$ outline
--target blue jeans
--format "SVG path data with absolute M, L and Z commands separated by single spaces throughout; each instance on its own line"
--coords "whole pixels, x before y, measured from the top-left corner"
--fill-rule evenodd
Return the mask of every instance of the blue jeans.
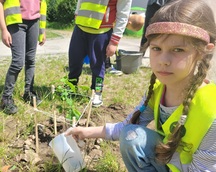
M 157 163 L 155 160 L 155 146 L 156 146 L 158 142 L 162 140 L 162 136 L 158 134 L 158 133 L 143 126 L 131 124 L 125 126 L 121 132 L 120 137 L 120 149 L 122 157 L 128 171 L 131 172 L 158 172 L 156 171 L 163 172 L 167 172 L 169 171 L 166 165 Z

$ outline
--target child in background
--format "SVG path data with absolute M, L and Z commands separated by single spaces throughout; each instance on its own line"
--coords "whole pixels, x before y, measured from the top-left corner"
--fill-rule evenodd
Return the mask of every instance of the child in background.
M 2 109 L 4 113 L 9 114 L 14 114 L 18 112 L 18 108 L 14 102 L 13 97 L 14 88 L 19 74 L 23 67 L 25 66 L 25 85 L 23 98 L 24 102 L 30 102 L 31 105 L 33 105 L 33 98 L 35 95 L 37 106 L 41 101 L 39 97 L 34 90 L 33 85 L 34 85 L 35 69 L 35 57 L 38 43 L 42 46 L 46 40 L 45 30 L 46 24 L 46 15 L 47 7 L 46 0 L 36 0 L 32 1 L 20 0 L 0 0 L 0 27 L 2 34 L 2 41 L 5 45 L 11 49 L 12 55 L 11 63 L 6 75 L 4 87 L 0 104 L 0 109 Z
M 87 1 L 81 0 L 77 0 L 77 7 L 75 12 L 76 16 L 76 20 L 75 21 L 76 25 L 73 31 L 69 47 L 69 70 L 68 79 L 71 84 L 76 85 L 78 84 L 80 75 L 81 75 L 84 58 L 88 55 L 90 62 L 90 66 L 92 74 L 91 89 L 96 91 L 95 92 L 92 102 L 92 107 L 100 107 L 103 103 L 102 96 L 105 72 L 106 72 L 105 65 L 106 57 L 114 55 L 116 51 L 119 42 L 121 38 L 126 27 L 128 18 L 130 13 L 130 9 L 132 0 L 91 0 Z
M 168 3 L 157 11 L 152 19 L 150 24 L 147 29 L 146 33 L 147 43 L 144 45 L 150 49 L 150 62 L 152 73 L 148 90 L 140 103 L 130 115 L 122 122 L 112 124 L 108 122 L 105 126 L 93 127 L 82 127 L 70 128 L 66 131 L 66 135 L 72 135 L 75 139 L 96 138 L 103 138 L 109 140 L 120 140 L 120 151 L 126 167 L 129 172 L 154 171 L 163 172 L 174 171 L 172 172 L 207 171 L 216 171 L 216 141 L 215 137 L 216 129 L 216 85 L 210 82 L 206 77 L 214 51 L 216 38 L 216 26 L 212 10 L 204 0 L 175 0 Z
M 126 28 L 129 30 L 134 31 L 138 31 L 143 27 L 144 23 L 144 17 L 142 15 L 134 13 L 132 13 L 129 17 L 128 22 Z

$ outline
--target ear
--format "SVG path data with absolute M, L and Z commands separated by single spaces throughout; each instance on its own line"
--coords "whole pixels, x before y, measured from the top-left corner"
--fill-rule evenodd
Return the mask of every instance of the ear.
M 211 52 L 214 50 L 215 46 L 213 43 L 208 43 L 205 48 L 206 51 L 210 53 Z

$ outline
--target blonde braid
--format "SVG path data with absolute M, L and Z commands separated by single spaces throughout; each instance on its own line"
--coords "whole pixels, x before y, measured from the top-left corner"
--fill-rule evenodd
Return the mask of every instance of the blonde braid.
M 203 58 L 200 63 L 198 67 L 198 70 L 196 74 L 193 78 L 189 85 L 190 85 L 188 90 L 188 94 L 184 100 L 183 103 L 184 108 L 183 110 L 183 114 L 188 114 L 189 108 L 190 103 L 192 99 L 193 98 L 195 93 L 200 86 L 203 82 L 206 77 L 208 69 L 209 69 L 210 65 L 210 61 L 212 57 L 212 55 L 205 55 L 207 56 Z
M 171 159 L 174 153 L 179 145 L 180 142 L 182 137 L 185 135 L 186 130 L 184 126 L 177 122 L 171 134 L 168 139 L 168 141 L 166 144 L 162 143 L 156 146 L 156 160 L 162 163 L 168 163 Z M 203 82 L 203 81 L 206 77 L 212 55 L 206 55 L 201 61 L 198 67 L 198 71 L 197 74 L 193 77 L 189 85 L 188 86 L 188 90 L 187 88 L 188 93 L 184 100 L 183 101 L 183 115 L 188 115 L 189 111 L 190 104 L 196 92 L 200 86 Z

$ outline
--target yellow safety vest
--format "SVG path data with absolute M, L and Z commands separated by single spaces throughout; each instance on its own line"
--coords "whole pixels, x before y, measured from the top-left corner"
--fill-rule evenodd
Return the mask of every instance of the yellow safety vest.
M 177 149 L 180 155 L 180 160 L 182 164 L 189 164 L 192 160 L 192 156 L 199 146 L 203 138 L 208 131 L 216 117 L 216 108 L 215 104 L 216 100 L 216 86 L 214 83 L 210 83 L 205 86 L 201 88 L 196 92 L 194 97 L 191 102 L 190 106 L 190 110 L 185 124 L 186 132 L 185 136 L 181 139 L 185 146 L 179 146 Z M 183 105 L 180 105 L 166 121 L 162 126 L 162 130 L 160 129 L 159 120 L 159 106 L 164 87 L 161 83 L 157 82 L 154 87 L 154 93 L 152 97 L 149 102 L 149 106 L 154 110 L 154 115 L 156 126 L 157 131 L 165 136 L 164 142 L 166 142 L 168 137 L 170 133 L 170 126 L 174 123 L 172 122 L 177 122 L 180 118 L 183 109 Z M 180 172 L 180 170 L 172 164 L 167 164 L 171 171 L 176 172 Z
M 7 26 L 13 24 L 22 23 L 22 17 L 20 7 L 20 1 L 18 0 L 6 0 L 4 3 L 4 11 L 6 24 Z M 39 37 L 38 39 L 40 43 L 43 39 L 44 33 L 46 26 L 46 17 L 47 7 L 46 0 L 41 0 L 40 5 L 40 12 L 39 33 Z
M 109 2 L 109 0 L 82 0 L 80 6 L 80 8 L 76 17 L 75 23 L 78 25 L 85 26 L 83 27 L 88 27 L 96 29 L 99 29 L 103 19 L 104 15 L 106 12 L 107 6 Z

